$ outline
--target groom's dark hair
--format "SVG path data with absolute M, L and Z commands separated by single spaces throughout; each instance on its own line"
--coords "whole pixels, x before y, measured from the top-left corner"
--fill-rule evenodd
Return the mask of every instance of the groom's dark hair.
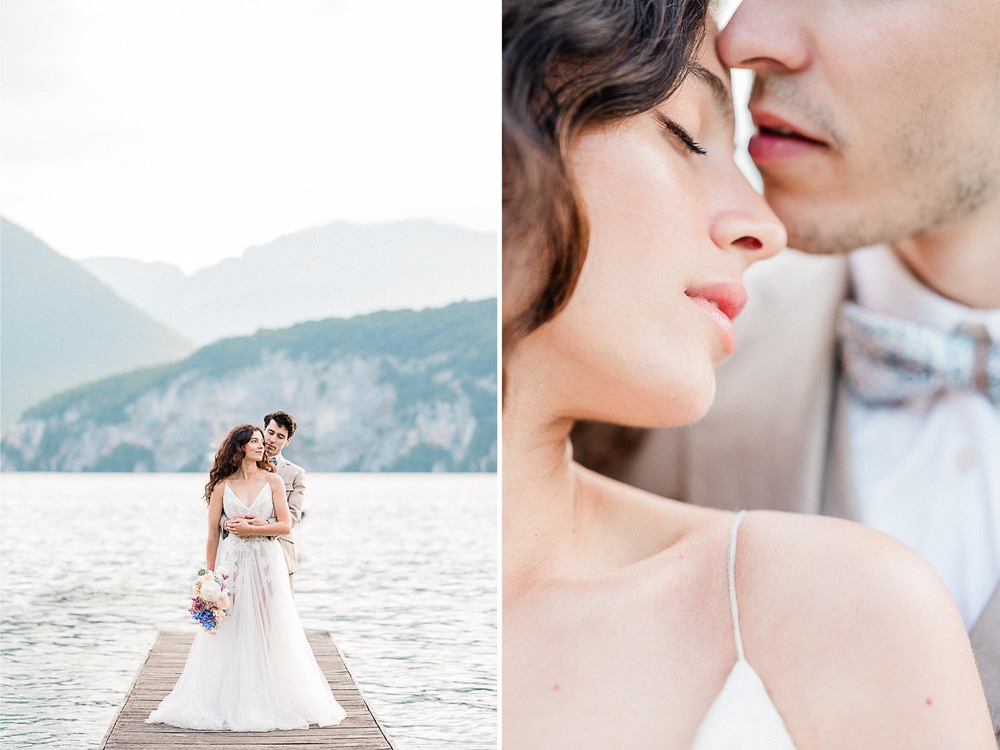
M 265 429 L 270 422 L 273 421 L 288 432 L 288 438 L 292 437 L 297 428 L 297 423 L 293 416 L 284 411 L 276 411 L 265 415 L 263 423 Z

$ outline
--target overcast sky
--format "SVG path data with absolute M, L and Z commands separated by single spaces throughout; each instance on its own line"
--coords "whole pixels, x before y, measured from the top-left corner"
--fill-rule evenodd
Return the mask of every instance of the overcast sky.
M 421 217 L 478 230 L 498 231 L 500 203 L 500 3 L 489 0 L 4 0 L 0 4 L 0 212 L 73 259 L 106 255 L 169 261 L 190 272 L 289 232 L 337 220 L 368 223 Z

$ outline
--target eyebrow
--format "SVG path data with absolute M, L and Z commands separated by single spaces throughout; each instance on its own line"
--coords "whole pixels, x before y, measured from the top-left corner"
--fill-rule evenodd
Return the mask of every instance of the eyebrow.
M 718 109 L 728 122 L 734 122 L 734 113 L 732 96 L 727 85 L 713 72 L 699 64 L 692 64 L 689 71 L 700 81 L 706 84 Z

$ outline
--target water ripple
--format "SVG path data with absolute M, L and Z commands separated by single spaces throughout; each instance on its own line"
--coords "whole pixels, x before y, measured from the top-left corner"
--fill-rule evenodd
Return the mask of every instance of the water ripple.
M 310 475 L 306 519 L 296 531 L 300 570 L 296 578 L 296 601 L 305 629 L 330 631 L 375 713 L 402 750 L 486 749 L 496 747 L 496 601 L 496 483 L 493 475 Z M 199 496 L 205 479 L 200 475 L 2 474 L 0 567 L 2 600 L 0 672 L 1 745 L 6 748 L 96 748 L 159 630 L 194 630 L 186 612 L 188 586 L 204 557 L 205 509 Z M 21 508 L 43 508 L 21 525 Z

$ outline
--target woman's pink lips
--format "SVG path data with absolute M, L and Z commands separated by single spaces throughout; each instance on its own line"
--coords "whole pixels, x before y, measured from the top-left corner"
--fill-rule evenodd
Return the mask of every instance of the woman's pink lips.
M 723 336 L 725 356 L 731 354 L 735 347 L 735 335 L 733 330 L 732 321 L 739 315 L 746 303 L 747 294 L 745 287 L 740 283 L 731 283 L 725 282 L 687 290 L 686 294 L 717 324 Z

